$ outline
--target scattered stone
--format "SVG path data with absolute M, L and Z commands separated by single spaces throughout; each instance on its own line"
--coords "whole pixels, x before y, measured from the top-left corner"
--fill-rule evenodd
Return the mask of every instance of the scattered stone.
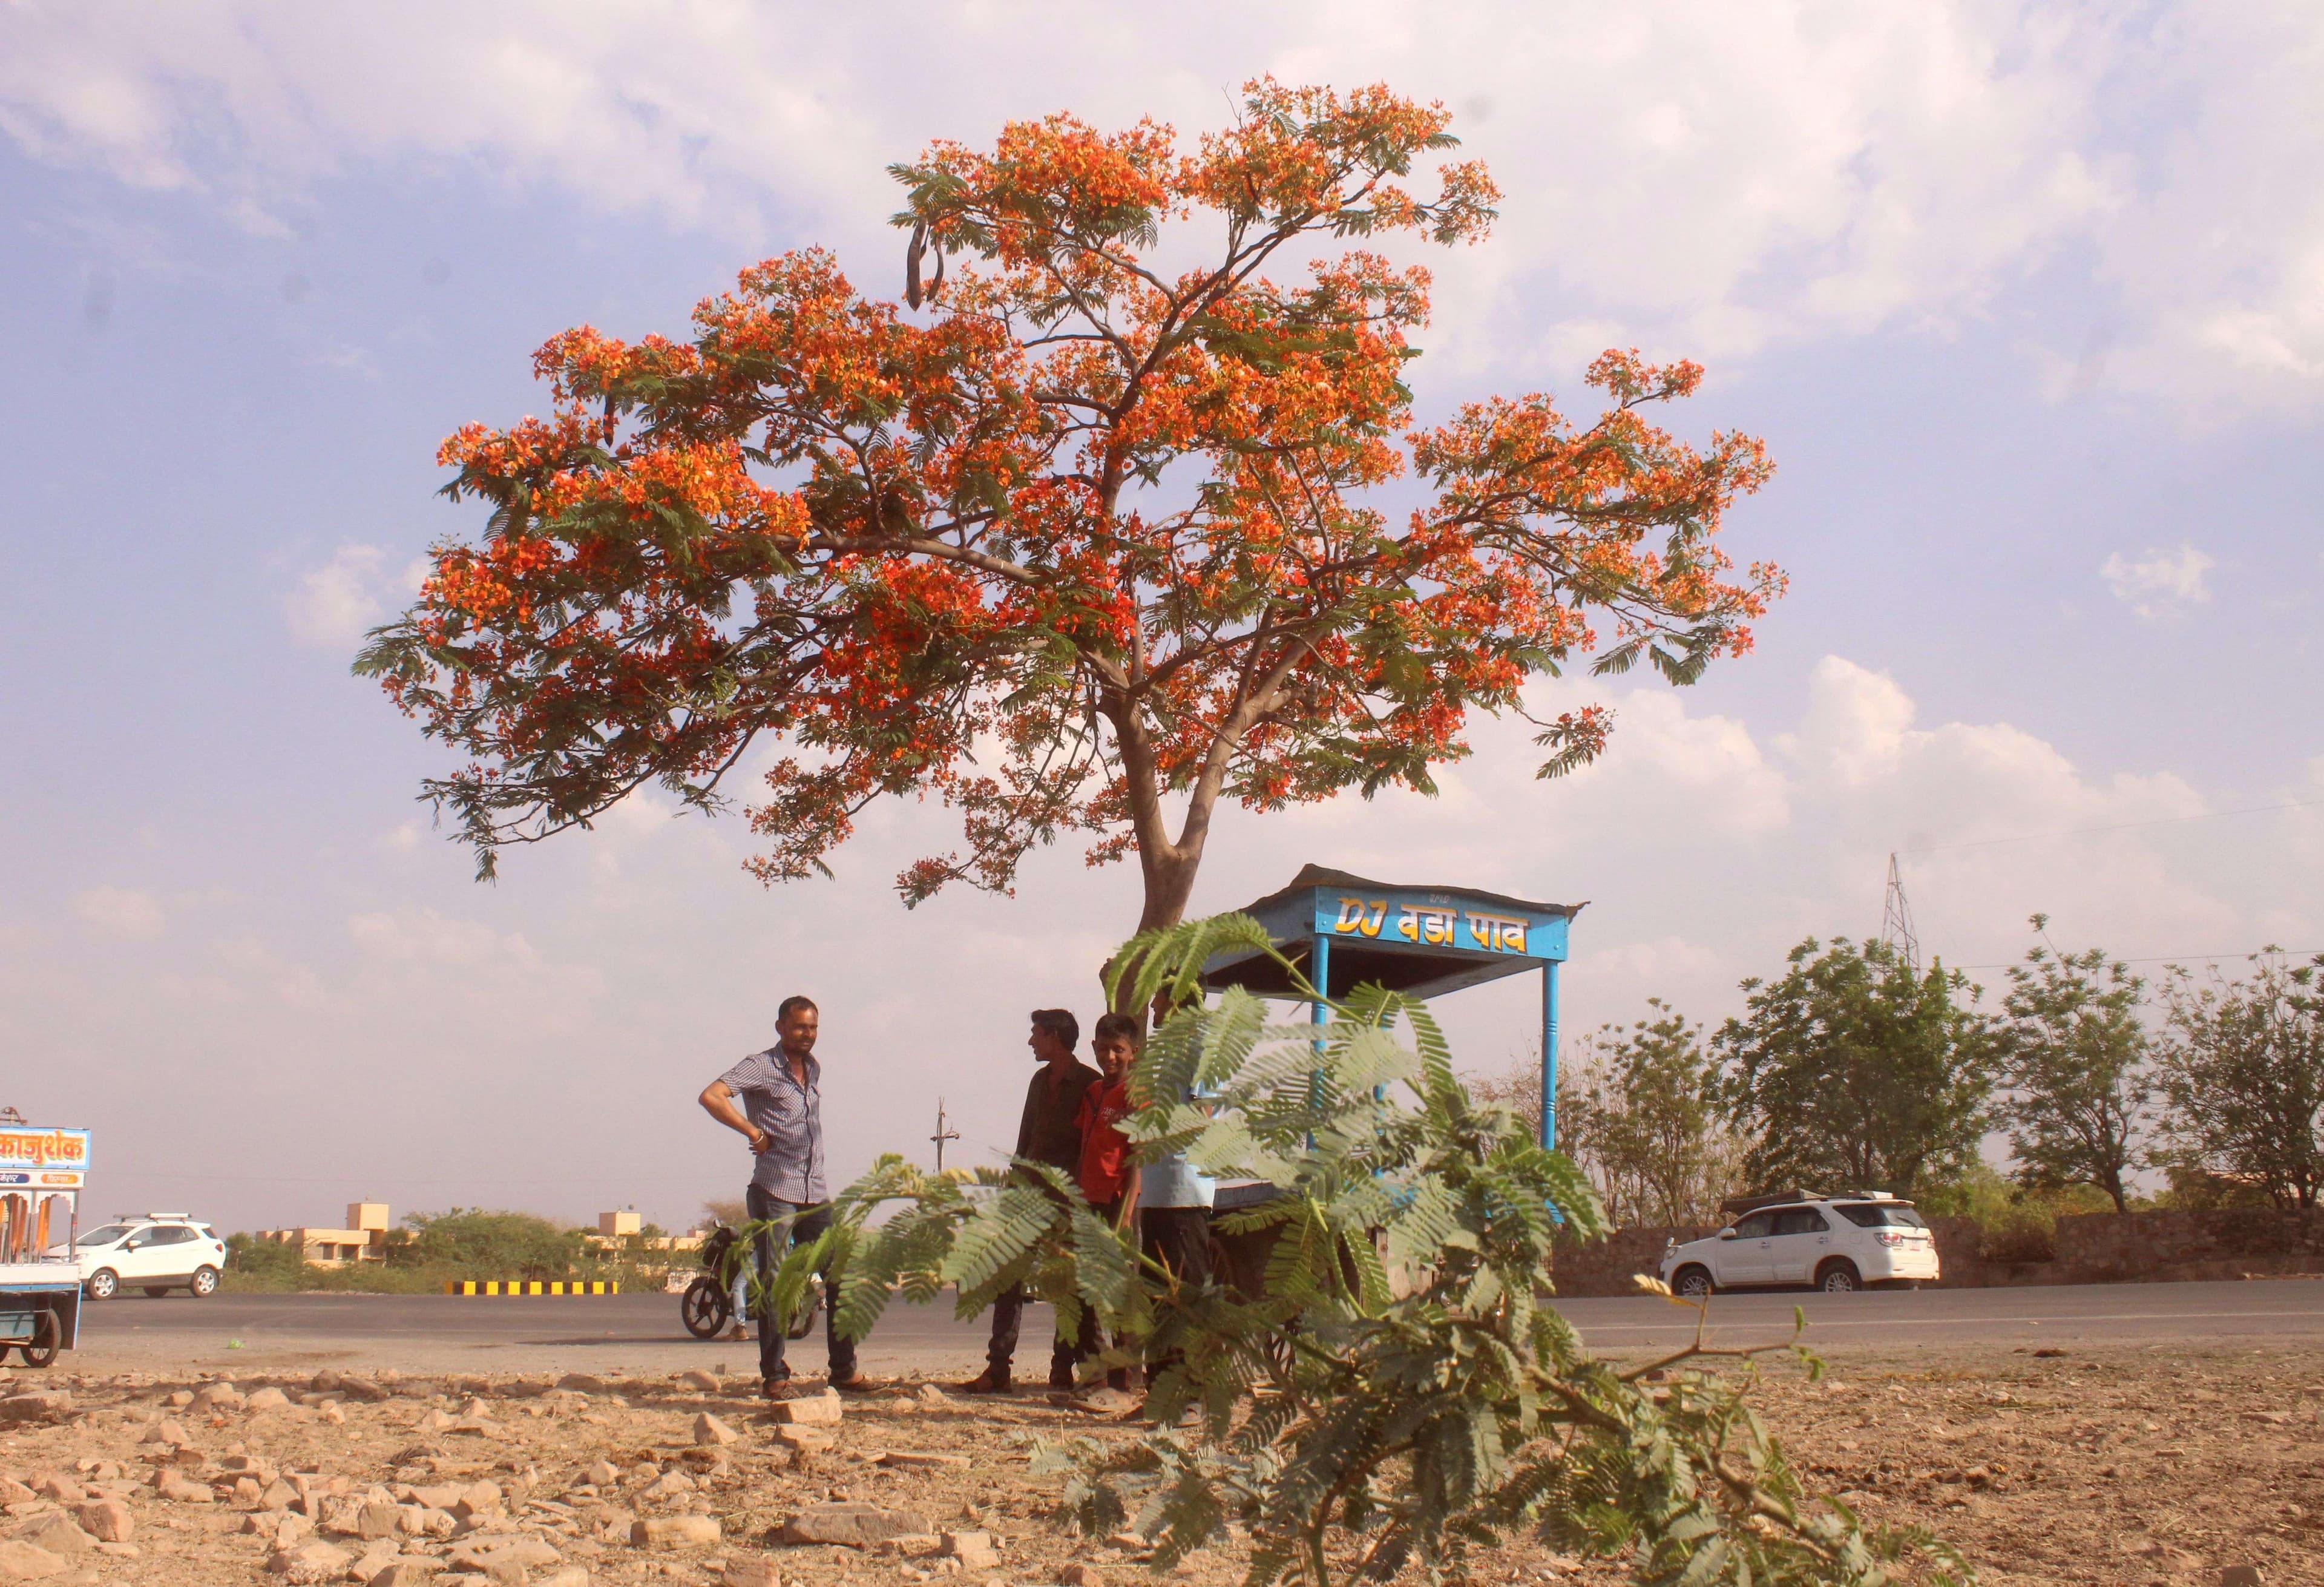
M 97 1541 L 67 1515 L 52 1511 L 44 1517 L 37 1518 L 18 1533 L 21 1539 L 51 1554 L 62 1556 L 89 1553 Z
M 1083 1562 L 1065 1564 L 1057 1573 L 1057 1581 L 1064 1587 L 1107 1587 L 1102 1573 L 1094 1567 Z
M 722 1576 L 723 1587 L 783 1587 L 774 1561 L 763 1555 L 748 1555 L 727 1563 Z
M 595 1395 L 606 1393 L 606 1386 L 603 1379 L 590 1375 L 569 1372 L 559 1379 L 556 1386 L 558 1389 Z
M 970 1457 L 964 1454 L 923 1452 L 892 1451 L 881 1455 L 878 1464 L 893 1468 L 908 1469 L 965 1469 L 972 1464 Z
M 12 1395 L 0 1399 L 0 1421 L 61 1421 L 71 1414 L 71 1395 L 65 1390 L 49 1390 Z
M 2219 1587 L 2262 1587 L 2263 1579 L 2256 1566 L 2246 1564 L 2223 1567 L 2219 1581 Z
M 507 1567 L 514 1567 L 519 1580 L 527 1567 L 542 1567 L 562 1564 L 562 1556 L 555 1547 L 539 1537 L 504 1534 L 472 1538 L 453 1550 L 445 1560 L 448 1569 L 501 1575 Z
M 35 1545 L 17 1539 L 0 1541 L 0 1581 L 29 1581 L 49 1576 L 65 1570 L 68 1561 Z
M 362 1505 L 352 1518 L 354 1535 L 365 1541 L 391 1538 L 401 1532 L 401 1510 L 392 1502 L 371 1501 Z
M 103 1498 L 79 1504 L 73 1512 L 79 1526 L 99 1542 L 127 1543 L 134 1533 L 134 1518 L 127 1506 L 117 1499 Z
M 954 1403 L 950 1396 L 937 1384 L 924 1384 L 918 1389 L 916 1397 L 922 1405 L 939 1407 L 948 1406 Z
M 176 1420 L 165 1418 L 152 1425 L 140 1440 L 141 1444 L 161 1444 L 182 1446 L 191 1443 L 191 1438 L 183 1424 Z
M 685 1548 L 714 1545 L 722 1539 L 721 1525 L 714 1516 L 688 1515 L 642 1518 L 633 1522 L 630 1539 L 633 1545 L 652 1548 Z
M 1001 1562 L 989 1531 L 944 1531 L 939 1537 L 939 1556 L 958 1559 L 964 1570 L 981 1570 L 996 1568 Z
M 189 1407 L 198 1411 L 232 1412 L 244 1409 L 246 1398 L 230 1383 L 218 1383 L 206 1386 L 193 1395 Z
M 816 1453 L 829 1451 L 836 1444 L 836 1432 L 826 1427 L 785 1426 L 777 1428 L 773 1437 L 777 1443 L 804 1453 Z
M 279 1477 L 265 1487 L 259 1497 L 261 1506 L 269 1510 L 287 1510 L 300 1497 L 298 1488 Z
M 591 1587 L 591 1575 L 586 1566 L 574 1564 L 562 1567 L 538 1583 L 536 1587 Z
M 776 1402 L 770 1407 L 773 1419 L 778 1425 L 829 1426 L 840 1425 L 844 1416 L 844 1402 L 836 1392 L 826 1389 L 824 1393 Z
M 294 1547 L 280 1548 L 269 1557 L 265 1567 L 270 1573 L 282 1576 L 295 1587 L 312 1587 L 338 1579 L 352 1559 L 346 1551 L 327 1543 L 309 1542 Z
M 725 1446 L 738 1442 L 742 1436 L 737 1431 L 715 1416 L 705 1412 L 697 1415 L 693 1424 L 692 1432 L 694 1444 L 698 1446 Z
M 38 1497 L 31 1488 L 13 1478 L 0 1476 L 0 1505 L 4 1505 L 32 1501 Z
M 339 1386 L 341 1390 L 350 1398 L 370 1403 L 383 1402 L 393 1397 L 392 1390 L 371 1379 L 352 1376 L 342 1376 Z
M 249 1413 L 284 1408 L 290 1404 L 289 1396 L 278 1388 L 268 1386 L 254 1391 L 245 1398 L 244 1408 Z
M 704 1392 L 720 1392 L 724 1387 L 718 1378 L 710 1373 L 697 1369 L 686 1371 L 678 1375 L 678 1381 L 681 1387 L 692 1389 Z
M 195 1398 L 194 1392 L 187 1389 L 178 1389 L 164 1397 L 163 1403 L 176 1408 L 184 1408 L 191 1405 Z
M 428 1556 L 400 1556 L 369 1578 L 368 1587 L 425 1587 L 435 1573 L 442 1567 L 442 1563 Z
M 606 1461 L 601 1459 L 587 1469 L 584 1474 L 587 1482 L 601 1489 L 612 1486 L 618 1482 L 620 1475 L 619 1470 Z
M 161 1498 L 173 1502 L 193 1504 L 209 1504 L 215 1502 L 216 1495 L 208 1485 L 190 1481 L 164 1471 L 154 1482 L 155 1490 Z
M 840 1500 L 811 1505 L 794 1515 L 783 1527 L 781 1539 L 788 1544 L 825 1544 L 868 1549 L 889 1538 L 911 1534 L 925 1534 L 935 1530 L 926 1517 L 913 1512 L 891 1509 L 862 1501 Z

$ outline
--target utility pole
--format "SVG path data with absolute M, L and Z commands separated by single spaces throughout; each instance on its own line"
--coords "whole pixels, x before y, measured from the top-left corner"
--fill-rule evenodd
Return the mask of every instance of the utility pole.
M 1888 860 L 1880 941 L 1896 950 L 1916 979 L 1921 972 L 1920 948 L 1895 852 L 1891 852 Z
M 936 1133 L 929 1138 L 934 1142 L 936 1149 L 935 1171 L 939 1175 L 943 1172 L 945 1146 L 947 1141 L 962 1139 L 958 1130 L 946 1128 L 945 1099 L 940 1096 L 936 1121 Z

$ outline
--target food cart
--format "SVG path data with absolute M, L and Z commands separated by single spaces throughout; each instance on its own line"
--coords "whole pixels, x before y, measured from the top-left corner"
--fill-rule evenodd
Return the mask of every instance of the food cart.
M 42 1368 L 52 1363 L 60 1351 L 76 1346 L 82 1284 L 76 1255 L 78 1196 L 86 1185 L 91 1135 L 86 1129 L 27 1125 L 13 1110 L 0 1111 L 0 1355 L 14 1347 L 27 1365 Z

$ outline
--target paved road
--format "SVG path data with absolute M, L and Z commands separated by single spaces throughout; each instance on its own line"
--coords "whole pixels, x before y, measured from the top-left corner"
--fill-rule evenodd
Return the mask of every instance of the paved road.
M 567 1298 L 320 1296 L 121 1298 L 86 1308 L 79 1355 L 64 1359 L 83 1370 L 155 1369 L 165 1364 L 261 1370 L 271 1365 L 356 1360 L 406 1370 L 665 1372 L 708 1364 L 739 1374 L 753 1370 L 754 1345 L 689 1341 L 678 1325 L 676 1297 L 659 1295 Z M 1876 1292 L 1837 1297 L 1808 1293 L 1720 1296 L 1709 1316 L 1715 1342 L 1755 1342 L 1787 1337 L 1795 1306 L 1810 1322 L 1805 1342 L 1825 1354 L 1918 1354 L 1959 1350 L 2324 1344 L 2324 1280 Z M 873 1372 L 971 1370 L 982 1354 L 982 1325 L 954 1322 L 947 1309 L 898 1305 L 889 1312 L 863 1353 Z M 1675 1347 L 1692 1333 L 1692 1313 L 1648 1297 L 1579 1298 L 1560 1304 L 1595 1350 L 1628 1355 Z M 1045 1367 L 1048 1321 L 1028 1318 L 1019 1371 Z M 822 1367 L 821 1341 L 793 1344 L 793 1364 L 808 1372 Z

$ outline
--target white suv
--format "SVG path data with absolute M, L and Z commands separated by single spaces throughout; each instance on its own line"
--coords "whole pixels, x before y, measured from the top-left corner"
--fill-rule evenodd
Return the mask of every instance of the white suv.
M 1700 1298 L 1719 1290 L 1760 1287 L 1804 1286 L 1843 1294 L 1875 1285 L 1914 1286 L 1941 1277 L 1933 1236 L 1911 1204 L 1881 1192 L 1824 1197 L 1803 1194 L 1752 1209 L 1714 1237 L 1666 1246 L 1658 1270 L 1677 1295 Z
M 159 1296 L 174 1288 L 184 1288 L 198 1298 L 216 1293 L 226 1250 L 212 1228 L 182 1213 L 151 1213 L 142 1218 L 124 1218 L 80 1234 L 74 1245 L 85 1293 L 92 1300 L 112 1299 L 123 1287 L 143 1287 L 148 1296 Z

